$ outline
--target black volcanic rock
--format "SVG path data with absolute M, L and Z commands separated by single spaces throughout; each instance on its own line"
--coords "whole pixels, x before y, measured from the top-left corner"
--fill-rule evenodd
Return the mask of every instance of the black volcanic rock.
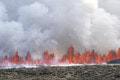
M 116 60 L 109 61 L 108 64 L 120 64 L 120 59 L 116 59 Z
M 9 69 L 0 69 L 0 80 L 120 80 L 120 65 L 112 65 L 106 64 L 108 65 L 83 65 L 75 66 L 61 67 L 55 66 L 57 67 L 46 67 L 30 68 L 25 68 Z

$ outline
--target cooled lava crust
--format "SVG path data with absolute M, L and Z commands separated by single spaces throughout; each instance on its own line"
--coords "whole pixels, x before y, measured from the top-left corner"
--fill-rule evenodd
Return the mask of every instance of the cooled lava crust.
M 53 67 L 46 67 L 30 68 L 22 68 L 6 69 L 0 69 L 0 80 L 120 80 L 120 65 L 80 65 L 78 66 L 71 66 L 65 67 L 61 66 L 62 67 L 58 66 L 60 67 L 57 66 Z

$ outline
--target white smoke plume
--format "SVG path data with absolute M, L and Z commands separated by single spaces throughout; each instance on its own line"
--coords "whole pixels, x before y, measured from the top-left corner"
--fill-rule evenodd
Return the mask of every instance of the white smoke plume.
M 61 55 L 65 53 L 68 48 L 71 44 L 78 50 L 82 52 L 86 50 L 90 50 L 94 49 L 101 54 L 107 54 L 106 52 L 111 49 L 116 49 L 120 47 L 120 25 L 119 27 L 120 20 L 119 22 L 120 16 L 120 11 L 118 7 L 120 5 L 120 1 L 118 0 L 0 0 L 0 50 L 1 56 L 5 54 L 6 53 L 12 54 L 17 50 L 19 51 L 20 55 L 25 55 L 26 52 L 29 51 L 31 52 L 34 58 L 39 58 L 38 55 L 41 55 L 46 48 L 48 51 L 53 52 L 53 50 L 56 54 Z

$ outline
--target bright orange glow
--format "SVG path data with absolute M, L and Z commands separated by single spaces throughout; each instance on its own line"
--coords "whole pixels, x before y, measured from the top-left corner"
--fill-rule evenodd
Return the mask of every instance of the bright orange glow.
M 24 64 L 24 60 L 23 57 L 20 57 L 19 62 L 19 64 Z
M 117 59 L 120 59 L 120 47 L 117 52 L 117 56 L 116 54 Z
M 89 51 L 86 51 L 85 55 L 85 59 L 86 63 L 89 63 L 87 64 L 91 63 L 91 55 Z
M 85 63 L 85 59 L 84 55 L 80 55 L 79 58 L 78 62 L 79 60 L 79 64 L 84 64 Z
M 74 57 L 73 58 L 73 63 L 78 64 L 79 62 L 79 58 L 80 54 L 79 51 L 76 51 L 76 53 Z
M 46 50 L 44 53 L 42 58 L 40 59 L 34 59 L 33 61 L 31 54 L 29 53 L 28 52 L 25 58 L 24 58 L 20 56 L 19 55 L 17 51 L 14 56 L 11 56 L 5 55 L 3 59 L 0 59 L 1 61 L 0 65 L 5 66 L 10 65 L 8 64 L 13 65 L 48 65 L 57 64 L 55 63 L 60 64 L 64 64 L 62 63 L 67 64 L 99 64 L 106 63 L 112 60 L 119 59 L 120 59 L 120 49 L 119 47 L 118 51 L 111 51 L 113 50 L 108 51 L 108 55 L 103 55 L 97 54 L 94 50 L 92 51 L 86 51 L 85 53 L 81 53 L 81 55 L 79 51 L 75 51 L 74 53 L 74 49 L 72 45 L 68 50 L 68 53 L 63 55 L 64 56 L 60 57 L 59 58 L 57 61 L 55 56 L 54 53 L 48 54 L 50 53 Z
M 91 52 L 91 63 L 96 63 L 96 57 L 97 55 L 94 50 Z
M 31 64 L 32 64 L 31 54 L 29 52 L 26 57 L 26 63 L 30 65 Z
M 115 53 L 114 55 L 113 51 L 109 51 L 108 54 L 108 61 L 114 60 L 115 58 Z
M 19 57 L 18 52 L 16 52 L 14 57 L 13 62 L 15 64 L 19 64 Z
M 107 57 L 104 55 L 103 56 L 103 61 L 104 63 L 108 61 Z
M 73 46 L 72 45 L 69 49 L 68 54 L 68 62 L 71 63 L 73 62 L 74 50 Z
M 49 59 L 47 60 L 49 60 L 49 64 L 53 64 L 54 62 L 54 53 L 49 55 Z
M 96 62 L 97 64 L 101 64 L 102 63 L 102 59 L 101 55 L 97 55 L 96 58 Z

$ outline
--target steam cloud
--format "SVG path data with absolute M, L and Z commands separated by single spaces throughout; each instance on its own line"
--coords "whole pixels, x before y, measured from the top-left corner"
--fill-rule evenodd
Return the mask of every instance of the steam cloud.
M 120 0 L 0 0 L 0 51 L 1 55 L 0 56 L 4 55 L 6 53 L 12 54 L 17 50 L 19 51 L 20 55 L 25 55 L 26 52 L 29 51 L 31 52 L 34 58 L 35 58 L 42 54 L 44 50 L 48 49 L 51 53 L 53 51 L 59 55 L 64 54 L 69 46 L 72 44 L 77 50 L 81 51 L 81 52 L 85 50 L 85 49 L 90 50 L 94 49 L 101 54 L 106 54 L 107 51 L 111 49 L 116 49 L 120 47 L 120 16 L 120 11 L 118 7 L 120 4 Z

